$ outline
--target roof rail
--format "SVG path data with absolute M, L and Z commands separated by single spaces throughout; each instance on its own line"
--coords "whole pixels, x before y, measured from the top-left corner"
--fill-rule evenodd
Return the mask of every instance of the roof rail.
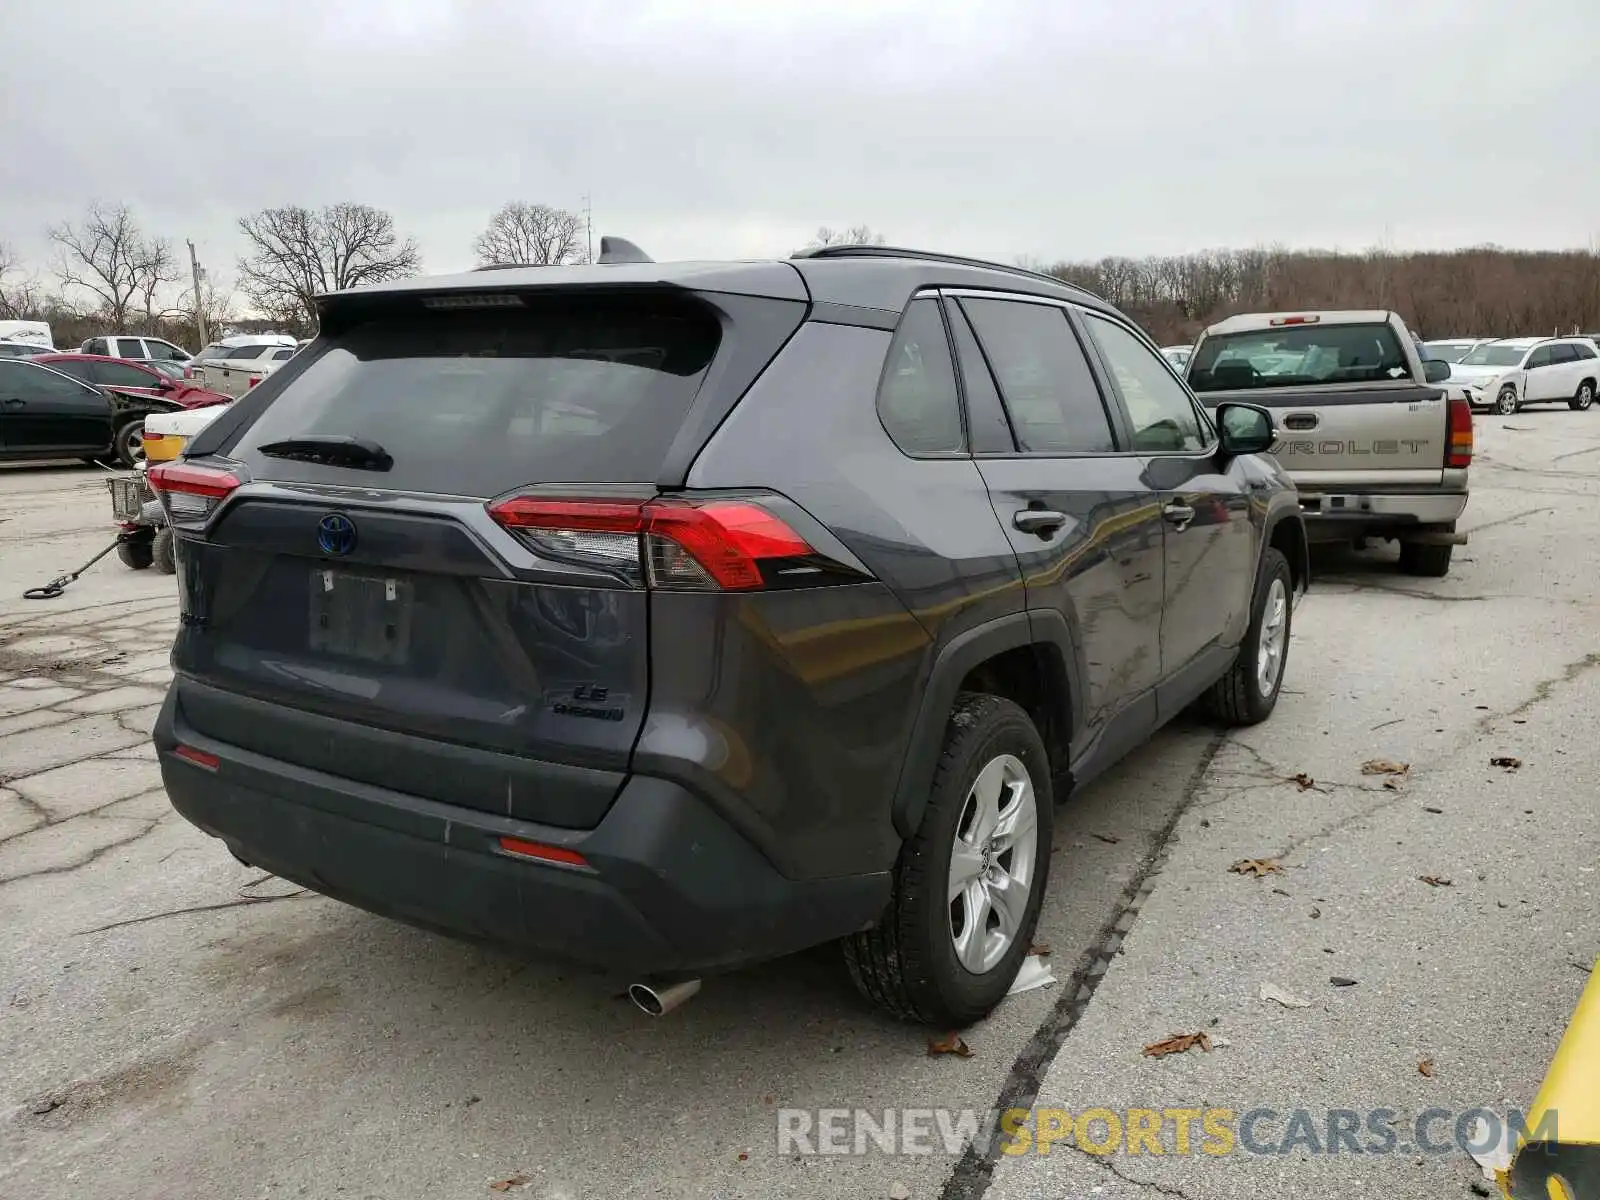
M 878 257 L 906 259 L 949 264 L 988 270 L 997 270 L 1054 284 L 1104 301 L 1087 288 L 1052 275 L 1022 267 L 974 258 L 909 248 L 859 244 L 811 247 L 795 252 L 791 257 L 795 259 Z

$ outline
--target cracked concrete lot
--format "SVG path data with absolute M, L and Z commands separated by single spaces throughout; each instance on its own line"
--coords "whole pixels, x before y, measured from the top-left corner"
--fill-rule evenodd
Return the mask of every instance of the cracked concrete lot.
M 344 907 L 243 867 L 168 809 L 147 741 L 176 618 L 173 580 L 103 561 L 56 601 L 22 602 L 19 591 L 79 565 L 110 537 L 103 486 L 86 468 L 0 469 L 0 1154 L 0 1196 L 423 1198 L 488 1196 L 495 1182 L 535 1197 L 1139 1197 L 1468 1197 L 1478 1169 L 1464 1153 L 1405 1150 L 1416 1113 L 1527 1104 L 1600 948 L 1597 720 L 1600 716 L 1600 415 L 1538 410 L 1480 422 L 1467 545 L 1445 581 L 1398 575 L 1392 550 L 1319 556 L 1317 587 L 1298 612 L 1284 698 L 1270 723 L 1230 734 L 1184 719 L 1061 809 L 1042 930 L 1058 984 L 1014 997 L 965 1036 L 974 1057 L 928 1057 L 925 1033 L 876 1018 L 856 1000 L 829 948 L 713 981 L 686 1008 L 652 1023 L 617 996 L 617 982 L 448 941 Z M 1272 1108 L 1255 1140 L 1276 1143 L 1292 1110 L 1391 1110 L 1398 1143 L 1389 1153 L 1173 1154 L 1089 1153 L 1063 1139 L 1043 1153 L 779 1154 L 778 1109 L 1037 1106 L 1065 1109 Z M 1214 1047 L 1152 1059 L 1141 1048 L 1174 1034 L 1205 1031 Z M 1283 870 L 1257 878 L 1228 870 L 1241 859 L 1275 859 Z M 1309 1003 L 1299 1008 L 1260 998 L 1264 983 Z M 1402 775 L 1363 774 L 1374 758 L 1409 765 Z

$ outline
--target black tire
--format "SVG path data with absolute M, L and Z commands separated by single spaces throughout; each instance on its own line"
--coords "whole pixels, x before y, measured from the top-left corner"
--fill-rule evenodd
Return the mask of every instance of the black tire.
M 1592 406 L 1595 398 L 1595 386 L 1592 381 L 1584 380 L 1579 386 L 1574 396 L 1569 402 L 1569 407 L 1575 411 L 1586 411 Z
M 162 528 L 156 534 L 152 543 L 152 559 L 155 569 L 162 574 L 174 574 L 176 570 L 174 540 L 171 528 Z
M 1204 696 L 1204 706 L 1211 715 L 1230 725 L 1245 726 L 1257 724 L 1270 716 L 1280 695 L 1292 639 L 1293 579 L 1287 558 L 1278 550 L 1269 546 L 1263 554 L 1252 599 L 1250 623 L 1235 662 Z M 1262 693 L 1257 668 L 1257 655 L 1269 597 L 1275 581 L 1282 583 L 1286 602 L 1282 654 L 1270 694 Z
M 987 694 L 961 693 L 951 713 L 927 806 L 917 833 L 903 845 L 896 867 L 891 901 L 877 927 L 843 940 L 844 957 L 854 984 L 869 1001 L 897 1018 L 945 1028 L 961 1028 L 983 1018 L 1004 998 L 1031 946 L 1049 875 L 1053 809 L 1049 765 L 1044 746 L 1030 717 L 1013 701 Z M 1007 952 L 986 973 L 974 974 L 958 961 L 952 935 L 952 908 L 948 895 L 951 855 L 973 784 L 983 767 L 1002 754 L 1015 757 L 1023 766 L 1034 789 L 1036 823 L 1033 878 L 1019 927 Z
M 1514 387 L 1508 385 L 1499 390 L 1492 410 L 1499 415 L 1505 416 L 1512 415 L 1520 411 L 1521 405 Z
M 1448 574 L 1454 548 L 1451 544 L 1438 545 L 1401 542 L 1399 563 L 1402 571 L 1412 576 L 1440 578 Z
M 113 456 L 120 465 L 130 470 L 144 460 L 142 437 L 143 420 L 133 420 L 125 423 L 115 431 L 113 445 Z
M 123 541 L 117 545 L 117 555 L 124 565 L 135 570 L 142 570 L 150 567 L 154 559 L 152 538 L 143 538 L 135 540 Z

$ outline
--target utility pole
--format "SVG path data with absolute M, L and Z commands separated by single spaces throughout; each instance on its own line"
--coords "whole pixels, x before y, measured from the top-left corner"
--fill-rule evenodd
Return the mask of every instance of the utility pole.
M 594 260 L 592 225 L 592 206 L 590 194 L 586 192 L 582 197 L 584 208 L 587 249 L 587 261 L 592 264 Z
M 203 310 L 201 281 L 202 273 L 197 257 L 196 249 L 192 240 L 186 240 L 191 260 L 192 279 L 197 327 L 201 348 L 209 342 L 205 316 Z

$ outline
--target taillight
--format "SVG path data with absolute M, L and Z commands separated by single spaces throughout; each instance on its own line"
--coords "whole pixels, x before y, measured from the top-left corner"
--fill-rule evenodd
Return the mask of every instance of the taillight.
M 174 461 L 151 466 L 147 472 L 147 482 L 161 500 L 169 518 L 174 525 L 202 522 L 241 482 L 235 475 L 224 469 Z
M 488 510 L 493 519 L 522 538 L 535 550 L 592 563 L 654 588 L 739 591 L 826 581 L 840 571 L 855 572 L 822 556 L 796 531 L 762 505 L 749 499 L 690 500 L 665 498 L 650 501 L 552 498 L 524 495 L 493 502 Z
M 1448 400 L 1447 433 L 1448 444 L 1445 464 L 1447 468 L 1465 468 L 1470 466 L 1473 454 L 1474 440 L 1472 413 L 1470 402 L 1464 397 L 1453 397 Z
M 261 380 L 261 376 L 253 376 L 248 379 L 247 386 L 247 390 L 257 385 Z

